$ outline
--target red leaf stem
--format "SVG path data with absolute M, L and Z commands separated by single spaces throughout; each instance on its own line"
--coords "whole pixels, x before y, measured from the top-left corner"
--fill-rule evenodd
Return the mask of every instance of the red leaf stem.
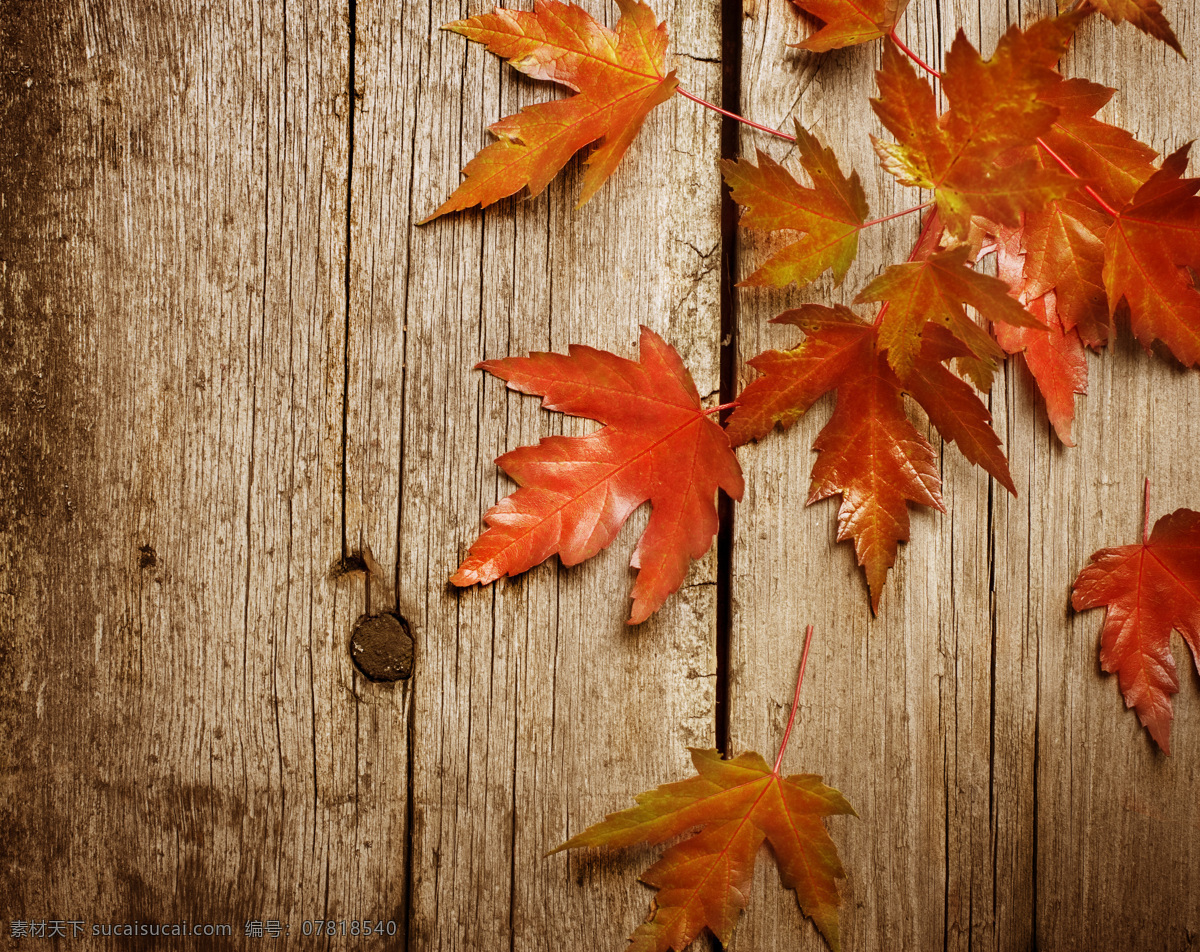
M 710 102 L 692 94 L 680 86 L 675 90 L 684 97 L 706 108 L 756 129 L 770 134 L 785 140 L 795 142 L 795 137 L 776 129 L 756 123 L 737 114 L 726 110 Z
M 805 642 L 800 663 L 793 702 L 787 725 L 781 741 L 779 751 L 773 769 L 773 773 L 778 774 L 788 742 L 798 708 L 799 698 L 813 633 L 813 625 L 809 624 L 806 631 Z
M 915 63 L 933 77 L 940 79 L 942 74 L 928 65 L 899 38 L 894 29 L 888 34 L 893 42 Z
M 1144 493 L 1144 521 L 1143 544 L 1147 543 L 1149 539 L 1150 529 L 1150 482 L 1148 476 L 1145 480 Z
M 1082 180 L 1082 177 L 1040 137 L 1036 141 L 1042 149 L 1054 159 L 1057 164 L 1072 177 Z M 1115 219 L 1120 213 L 1114 208 L 1092 188 L 1084 184 L 1083 189 L 1090 195 Z
M 860 230 L 898 218 L 928 208 L 934 204 L 933 200 L 920 205 L 911 207 L 901 211 L 869 221 L 865 222 L 860 226 Z

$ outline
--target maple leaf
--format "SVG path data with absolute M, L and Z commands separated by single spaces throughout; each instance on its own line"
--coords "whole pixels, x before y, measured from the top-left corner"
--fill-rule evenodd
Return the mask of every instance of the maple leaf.
M 1080 79 L 1060 80 L 1042 90 L 1039 99 L 1059 109 L 1053 126 L 1039 139 L 1038 164 L 1047 170 L 1061 165 L 1080 177 L 1073 192 L 1025 212 L 1022 242 L 1026 251 L 1023 277 L 1005 277 L 1023 301 L 1033 301 L 1053 290 L 1057 315 L 1061 320 L 1063 342 L 1072 340 L 1072 330 L 1086 344 L 1098 348 L 1108 341 L 1110 321 L 1102 275 L 1104 239 L 1113 221 L 1107 210 L 1127 204 L 1154 172 L 1155 151 L 1119 128 L 1096 120 L 1093 115 L 1108 102 L 1114 90 Z M 997 223 L 993 231 L 1005 228 Z
M 1156 339 L 1161 340 L 1186 367 L 1200 363 L 1200 294 L 1187 270 L 1200 268 L 1200 181 L 1181 177 L 1188 164 L 1189 143 L 1166 158 L 1158 171 L 1137 191 L 1129 205 L 1122 209 L 1105 235 L 1103 275 L 1111 317 L 1123 298 L 1129 304 L 1131 328 L 1138 339 L 1148 350 Z
M 817 52 L 822 52 L 868 42 L 887 35 L 892 31 L 908 4 L 907 0 L 825 0 L 792 0 L 801 10 L 823 21 L 823 26 L 795 47 Z
M 1093 554 L 1073 585 L 1072 604 L 1076 611 L 1105 606 L 1107 610 L 1101 633 L 1100 659 L 1103 670 L 1117 675 L 1126 706 L 1135 708 L 1141 722 L 1164 752 L 1169 754 L 1169 735 L 1173 712 L 1170 696 L 1179 690 L 1179 679 L 1169 643 L 1172 628 L 1180 632 L 1189 647 L 1200 672 L 1200 512 L 1182 508 L 1157 520 L 1151 534 L 1144 531 L 1142 543 L 1103 549 Z M 1148 528 L 1148 483 L 1146 528 Z
M 966 245 L 931 254 L 926 259 L 890 266 L 864 288 L 855 299 L 855 303 L 886 302 L 879 331 L 879 346 L 887 351 L 889 364 L 902 379 L 907 378 L 921 349 L 926 327 L 931 324 L 944 326 L 966 348 L 966 367 L 981 390 L 990 390 L 993 366 L 1003 353 L 994 340 L 968 316 L 965 306 L 975 307 L 988 320 L 1020 327 L 1041 327 L 1040 322 L 1009 294 L 1008 285 L 1002 280 L 978 273 L 968 266 L 970 251 Z
M 1128 21 L 1140 30 L 1172 47 L 1180 56 L 1184 55 L 1181 47 L 1157 0 L 1088 0 L 1082 7 L 1096 9 L 1113 23 Z M 1059 0 L 1060 9 L 1070 7 L 1075 0 Z
M 1027 302 L 1026 308 L 1046 326 L 1041 328 L 1020 328 L 998 323 L 994 327 L 997 341 L 1006 353 L 1013 354 L 1021 353 L 1045 401 L 1048 417 L 1060 441 L 1069 447 L 1074 445 L 1071 432 L 1074 415 L 1074 397 L 1087 391 L 1087 365 L 1082 342 L 1076 329 L 1065 327 L 1058 314 L 1056 293 L 1050 289 Z M 1023 277 L 1027 256 L 1021 248 L 1023 230 L 992 226 L 997 235 L 998 275 L 1022 301 L 1026 300 L 1030 286 Z
M 766 436 L 776 424 L 788 428 L 823 394 L 836 389 L 837 399 L 833 415 L 813 445 L 821 453 L 814 467 L 808 504 L 840 493 L 838 541 L 853 539 L 858 560 L 866 573 L 873 611 L 877 611 L 888 569 L 894 564 L 899 542 L 909 539 L 908 502 L 943 510 L 934 449 L 905 416 L 901 393 L 908 392 L 926 411 L 935 427 L 972 462 L 983 467 L 1011 492 L 1016 492 L 987 410 L 967 384 L 944 367 L 942 362 L 966 354 L 964 346 L 942 328 L 933 328 L 903 383 L 878 351 L 877 330 L 842 306 L 807 305 L 780 315 L 774 322 L 794 324 L 806 332 L 805 342 L 792 351 L 767 351 L 749 362 L 764 375 L 743 390 L 725 431 L 735 446 Z
M 793 282 L 802 287 L 814 281 L 824 271 L 832 268 L 835 284 L 840 284 L 857 253 L 858 235 L 868 213 L 867 199 L 856 171 L 845 178 L 831 149 L 825 147 L 796 121 L 796 144 L 802 165 L 814 183 L 812 188 L 801 187 L 785 168 L 759 149 L 757 167 L 746 159 L 721 161 L 721 167 L 735 201 L 747 209 L 740 222 L 743 227 L 775 231 L 793 230 L 805 233 L 805 237 L 771 256 L 760 268 L 739 284 L 747 286 L 785 287 Z
M 738 500 L 744 491 L 741 471 L 724 431 L 703 412 L 695 385 L 675 350 L 648 328 L 641 327 L 639 362 L 584 346 L 571 345 L 568 355 L 545 353 L 482 362 L 477 366 L 507 381 L 510 389 L 543 396 L 543 407 L 606 424 L 600 431 L 583 437 L 550 437 L 502 455 L 495 462 L 522 487 L 485 513 L 486 528 L 450 581 L 462 587 L 520 573 L 557 553 L 565 565 L 577 564 L 608 546 L 631 513 L 647 500 L 653 508 L 631 563 L 640 570 L 633 591 L 632 624 L 645 620 L 684 582 L 690 558 L 699 559 L 710 547 L 717 528 L 716 493 L 719 488 Z
M 1041 138 L 1042 144 L 1063 160 L 1107 201 L 1118 205 L 1126 203 L 1154 172 L 1155 151 L 1122 128 L 1094 119 L 1095 114 L 1109 102 L 1115 90 L 1083 79 L 1059 79 L 1039 92 L 1039 101 L 1058 108 L 1058 114 L 1051 127 Z
M 881 96 L 871 102 L 883 124 L 899 141 L 890 144 L 872 138 L 883 166 L 903 184 L 936 190 L 937 208 L 952 235 L 965 239 L 972 214 L 1014 226 L 1024 210 L 1039 206 L 1076 188 L 1073 180 L 1058 170 L 1039 165 L 1033 152 L 1037 138 L 1050 129 L 1059 110 L 1038 97 L 1059 78 L 1053 70 L 1082 15 L 1075 13 L 1036 22 L 1024 33 L 1014 26 L 1002 37 L 993 56 L 985 62 L 960 31 L 947 55 L 941 82 L 950 108 L 939 118 L 933 90 L 892 42 L 885 44 L 881 68 L 876 75 Z
M 665 23 L 657 24 L 650 8 L 637 0 L 616 0 L 621 13 L 615 32 L 605 28 L 579 7 L 554 0 L 537 0 L 533 13 L 496 8 L 494 12 L 447 24 L 443 29 L 461 34 L 509 60 L 511 66 L 535 78 L 556 81 L 578 93 L 567 99 L 529 106 L 489 127 L 499 140 L 485 147 L 463 170 L 466 180 L 422 224 L 447 213 L 478 205 L 485 207 L 528 186 L 531 196 L 539 194 L 576 151 L 601 139 L 599 147 L 589 156 L 578 206 L 587 202 L 614 170 L 651 110 L 672 97 L 678 85 L 674 72 L 662 75 L 667 38 Z
M 1044 208 L 1026 213 L 1024 239 L 1026 252 L 1023 279 L 1019 286 L 1029 298 L 1037 298 L 1053 290 L 1056 296 L 1056 310 L 1065 331 L 1076 330 L 1083 341 L 1096 348 L 1108 341 L 1109 317 L 1102 275 L 1104 237 L 1112 221 L 1089 205 L 1070 197 L 1052 202 Z
M 1074 396 L 1087 393 L 1087 364 L 1082 341 L 1075 329 L 1066 329 L 1057 315 L 1054 292 L 1049 293 L 1030 302 L 1030 311 L 1045 321 L 1046 328 L 1015 328 L 1004 325 L 995 325 L 996 337 L 1002 348 L 1009 354 L 1021 353 L 1045 401 L 1048 417 L 1059 439 L 1064 445 L 1073 446 L 1072 427 L 1074 416 Z
M 822 823 L 826 816 L 857 814 L 840 792 L 824 784 L 820 776 L 809 774 L 781 776 L 780 766 L 794 719 L 812 630 L 809 626 L 792 711 L 774 768 L 752 751 L 724 761 L 719 751 L 689 748 L 697 775 L 635 796 L 638 806 L 611 815 L 551 851 L 588 847 L 656 844 L 702 827 L 701 831 L 672 847 L 639 878 L 659 890 L 651 917 L 632 934 L 627 952 L 681 952 L 707 927 L 726 946 L 741 910 L 747 906 L 756 857 L 765 839 L 775 852 L 784 886 L 795 891 L 802 911 L 812 919 L 834 952 L 839 948 L 837 879 L 845 876 L 835 845 Z

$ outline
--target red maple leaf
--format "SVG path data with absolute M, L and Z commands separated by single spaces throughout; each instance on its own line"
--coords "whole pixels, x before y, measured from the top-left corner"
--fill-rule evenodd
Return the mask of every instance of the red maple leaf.
M 793 351 L 767 351 L 749 362 L 764 375 L 750 384 L 738 397 L 738 407 L 728 421 L 727 432 L 734 446 L 766 436 L 777 423 L 787 428 L 827 391 L 837 390 L 837 400 L 832 417 L 813 445 L 821 453 L 814 467 L 809 503 L 840 493 L 838 540 L 853 539 L 859 563 L 866 571 L 873 611 L 877 610 L 888 569 L 894 564 L 899 542 L 909 539 L 908 502 L 943 509 L 934 449 L 906 417 L 901 393 L 907 392 L 919 402 L 944 438 L 957 444 L 967 459 L 983 467 L 1011 491 L 1016 492 L 987 410 L 967 384 L 944 367 L 943 361 L 964 356 L 966 349 L 944 328 L 933 327 L 902 382 L 879 351 L 878 330 L 841 306 L 807 305 L 779 316 L 774 322 L 794 324 L 806 332 L 806 340 Z
M 1076 13 L 1036 22 L 1025 32 L 1013 26 L 1002 38 L 993 56 L 985 62 L 960 31 L 949 52 L 941 79 L 949 109 L 938 117 L 933 90 L 892 42 L 885 43 L 881 68 L 876 74 L 881 96 L 871 102 L 883 125 L 897 138 L 896 144 L 873 140 L 883 166 L 903 184 L 935 190 L 938 212 L 949 231 L 957 238 L 966 238 L 971 217 L 976 215 L 1016 227 L 1021 213 L 1074 190 L 1073 180 L 1055 168 L 1042 167 L 1035 157 L 1036 140 L 1051 129 L 1059 110 L 1040 96 L 1060 79 L 1053 69 L 1082 16 Z
M 645 620 L 683 583 L 690 561 L 706 553 L 718 526 L 715 499 L 718 488 L 739 500 L 744 492 L 741 471 L 725 433 L 703 410 L 695 385 L 675 350 L 648 328 L 641 327 L 639 362 L 584 346 L 571 345 L 568 356 L 547 353 L 481 362 L 478 366 L 507 381 L 511 389 L 544 396 L 543 407 L 605 423 L 602 429 L 585 437 L 550 437 L 502 455 L 495 462 L 522 487 L 485 513 L 486 528 L 450 581 L 459 586 L 490 582 L 502 576 L 520 573 L 557 553 L 565 565 L 578 564 L 608 546 L 631 513 L 648 500 L 654 509 L 631 562 L 639 571 L 633 591 L 632 624 Z
M 797 7 L 824 22 L 822 27 L 795 47 L 820 52 L 864 43 L 887 35 L 892 31 L 910 0 L 792 0 Z
M 1101 664 L 1104 671 L 1117 673 L 1126 706 L 1135 708 L 1140 720 L 1163 751 L 1169 754 L 1169 735 L 1173 712 L 1170 696 L 1179 691 L 1179 679 L 1169 643 L 1172 628 L 1183 636 L 1200 672 L 1200 512 L 1182 508 L 1159 519 L 1149 533 L 1148 482 L 1146 525 L 1141 543 L 1096 551 L 1073 585 L 1072 605 L 1077 611 L 1104 606 L 1107 610 L 1101 633 Z
M 1076 328 L 1067 328 L 1058 315 L 1056 293 L 1049 290 L 1027 302 L 1027 309 L 1046 326 L 1035 328 L 995 324 L 994 329 L 998 343 L 1009 354 L 1021 353 L 1045 401 L 1048 417 L 1060 440 L 1067 446 L 1073 446 L 1072 431 L 1075 395 L 1087 392 L 1087 364 L 1082 341 Z M 1021 250 L 1022 230 L 992 225 L 997 234 L 998 275 L 1023 301 L 1029 295 L 1032 283 L 1024 280 L 1027 255 Z
M 634 931 L 627 952 L 681 952 L 707 927 L 726 946 L 740 912 L 748 903 L 756 857 L 765 839 L 775 852 L 784 886 L 795 891 L 802 910 L 812 919 L 835 952 L 839 949 L 837 879 L 845 876 L 835 845 L 822 823 L 826 816 L 857 814 L 842 795 L 813 774 L 782 776 L 780 768 L 795 716 L 812 630 L 809 626 L 792 711 L 773 769 L 758 753 L 747 752 L 725 761 L 719 751 L 689 748 L 697 775 L 636 796 L 638 806 L 611 815 L 551 851 L 600 846 L 617 847 L 659 843 L 701 827 L 701 831 L 667 850 L 660 860 L 643 873 L 640 879 L 659 890 L 651 917 Z
M 1017 328 L 997 324 L 994 328 L 998 342 L 1008 354 L 1021 353 L 1045 401 L 1048 417 L 1061 443 L 1073 447 L 1072 426 L 1075 410 L 1074 395 L 1087 393 L 1087 364 L 1083 344 L 1076 329 L 1066 329 L 1057 315 L 1054 292 L 1049 292 L 1029 303 L 1029 310 L 1045 322 L 1046 328 Z
M 721 166 L 734 200 L 747 209 L 740 222 L 743 227 L 773 231 L 792 230 L 805 233 L 803 238 L 772 255 L 762 266 L 739 284 L 747 286 L 785 287 L 792 282 L 803 287 L 831 268 L 836 284 L 840 284 L 857 253 L 858 236 L 868 213 L 867 199 L 856 171 L 848 178 L 842 173 L 835 155 L 796 121 L 796 143 L 801 163 L 813 182 L 813 188 L 800 186 L 787 170 L 768 155 L 759 150 L 757 167 L 747 160 L 723 160 Z
M 461 34 L 509 60 L 511 66 L 532 77 L 559 82 L 578 93 L 567 99 L 529 106 L 489 127 L 499 140 L 484 148 L 463 170 L 466 179 L 444 203 L 421 222 L 476 205 L 487 206 L 528 186 L 531 195 L 539 194 L 576 151 L 601 139 L 599 147 L 588 157 L 579 206 L 588 201 L 614 170 L 651 110 L 672 97 L 678 84 L 674 73 L 662 74 L 667 38 L 665 23 L 657 23 L 650 8 L 637 0 L 616 0 L 621 13 L 615 32 L 605 28 L 579 7 L 554 0 L 537 0 L 533 13 L 496 8 L 494 12 L 447 24 L 443 29 Z
M 1161 166 L 1136 193 L 1129 205 L 1122 209 L 1105 235 L 1103 276 L 1111 316 L 1123 299 L 1129 304 L 1131 329 L 1148 350 L 1155 339 L 1161 340 L 1186 367 L 1200 363 L 1200 294 L 1188 269 L 1200 268 L 1200 178 L 1182 178 L 1188 163 L 1189 143 L 1166 158 Z

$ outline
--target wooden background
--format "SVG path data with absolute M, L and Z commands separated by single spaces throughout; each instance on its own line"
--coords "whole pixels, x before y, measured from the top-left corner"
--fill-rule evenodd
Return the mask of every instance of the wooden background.
M 806 623 L 818 631 L 786 770 L 821 772 L 860 812 L 829 824 L 848 870 L 841 923 L 846 950 L 1187 949 L 1200 945 L 1200 679 L 1176 639 L 1182 684 L 1169 759 L 1155 750 L 1096 659 L 1100 613 L 1072 614 L 1068 586 L 1093 549 L 1139 538 L 1142 477 L 1152 478 L 1154 516 L 1200 501 L 1200 377 L 1122 342 L 1090 360 L 1090 394 L 1079 401 L 1075 450 L 1056 443 L 1022 366 L 1008 365 L 990 399 L 1020 493 L 1014 500 L 949 447 L 941 455 L 948 514 L 919 511 L 874 620 L 850 546 L 834 544 L 836 500 L 805 508 L 812 441 L 830 409 L 824 402 L 790 432 L 739 451 L 748 482 L 722 565 L 712 551 L 652 621 L 627 629 L 629 557 L 646 515 L 639 512 L 609 551 L 575 569 L 550 562 L 517 579 L 459 592 L 446 585 L 488 507 L 510 490 L 493 457 L 550 433 L 588 431 L 470 369 L 478 360 L 582 342 L 633 357 L 640 322 L 676 344 L 710 405 L 719 400 L 722 283 L 753 268 L 766 249 L 759 238 L 722 246 L 719 118 L 678 97 L 655 111 L 611 182 L 580 211 L 578 160 L 542 194 L 413 227 L 450 192 L 493 121 L 550 94 L 474 44 L 436 29 L 489 4 L 392 0 L 3 0 L 0 15 L 0 924 L 7 948 L 10 920 L 230 923 L 233 940 L 126 940 L 120 948 L 260 947 L 242 936 L 247 919 L 288 923 L 287 948 L 622 949 L 653 895 L 635 879 L 654 853 L 543 855 L 641 790 L 687 772 L 686 746 L 716 744 L 719 671 L 730 751 L 776 749 Z M 743 113 L 777 127 L 798 116 L 862 174 L 876 216 L 922 200 L 878 171 L 868 144 L 877 44 L 817 57 L 786 48 L 809 30 L 785 0 L 746 0 L 739 38 L 714 3 L 656 0 L 671 33 L 670 64 L 687 90 L 719 100 L 724 59 L 740 58 Z M 1200 133 L 1200 70 L 1132 30 L 1097 21 L 1085 26 L 1063 68 L 1120 88 L 1106 114 L 1164 152 Z M 366 545 L 381 563 L 415 638 L 415 675 L 390 687 L 363 680 L 349 660 L 348 635 L 369 602 L 364 575 L 334 571 L 342 557 Z M 871 229 L 844 287 L 734 294 L 737 362 L 797 337 L 765 321 L 799 299 L 843 301 L 912 245 L 916 220 Z M 959 26 L 989 51 L 1007 24 L 1047 9 L 916 0 L 900 32 L 935 65 Z M 737 950 L 823 948 L 765 856 L 733 944 Z M 393 940 L 302 939 L 303 920 L 394 920 Z M 1197 52 L 1197 2 L 1170 2 L 1167 11 L 1186 50 Z M 788 159 L 787 145 L 747 132 L 740 143 Z M 585 0 L 585 9 L 612 24 L 615 5 Z M 728 579 L 728 621 L 718 611 L 720 577 Z M 718 658 L 718 629 L 728 625 L 729 657 Z

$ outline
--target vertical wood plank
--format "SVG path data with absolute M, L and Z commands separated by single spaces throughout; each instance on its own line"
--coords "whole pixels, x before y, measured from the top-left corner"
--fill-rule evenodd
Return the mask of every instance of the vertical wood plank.
M 374 483 L 370 505 L 393 514 L 398 527 L 392 546 L 401 609 L 413 623 L 416 643 L 412 722 L 411 947 L 415 949 L 618 947 L 648 911 L 651 892 L 635 880 L 649 855 L 544 855 L 571 834 L 630 802 L 633 792 L 676 778 L 689 768 L 685 745 L 712 746 L 715 676 L 715 565 L 711 553 L 652 621 L 628 629 L 631 551 L 647 515 L 638 512 L 611 548 L 583 565 L 563 569 L 555 559 L 516 578 L 461 591 L 447 581 L 482 527 L 482 513 L 514 488 L 492 462 L 501 453 L 548 435 L 589 433 L 596 425 L 551 414 L 472 367 L 480 360 L 586 344 L 635 358 L 639 324 L 647 324 L 679 349 L 702 394 L 715 402 L 719 372 L 719 126 L 715 117 L 678 98 L 654 111 L 611 181 L 587 206 L 576 210 L 582 164 L 577 159 L 536 199 L 522 196 L 415 227 L 459 183 L 461 167 L 489 141 L 488 124 L 556 94 L 549 85 L 528 80 L 481 47 L 437 27 L 492 8 L 490 3 L 438 2 L 423 10 L 397 2 L 359 8 L 356 77 L 361 77 L 362 109 L 356 132 L 356 214 L 361 236 L 352 254 L 351 417 L 390 413 L 380 444 L 347 468 Z M 719 26 L 715 11 L 657 2 L 671 35 L 668 64 L 697 95 L 719 97 Z M 583 8 L 610 27 L 616 23 L 616 5 L 588 0 Z M 390 471 L 398 459 L 398 481 L 356 471 Z
M 241 944 L 246 920 L 280 920 L 298 940 L 306 918 L 397 918 L 403 902 L 403 846 L 388 841 L 404 826 L 405 750 L 386 734 L 404 731 L 403 701 L 363 692 L 345 645 L 350 625 L 363 608 L 362 581 L 329 575 L 342 553 L 349 45 L 348 3 L 228 1 L 207 6 L 127 0 L 113 4 L 15 3 L 3 7 L 3 305 L 3 551 L 5 771 L 5 919 L 220 923 Z
M 910 509 L 913 539 L 901 552 L 874 621 L 851 547 L 834 544 L 836 501 L 805 508 L 814 439 L 832 407 L 824 400 L 790 430 L 740 451 L 749 484 L 734 542 L 731 692 L 732 751 L 773 749 L 781 734 L 805 624 L 816 624 L 817 638 L 788 762 L 797 770 L 820 772 L 855 804 L 861 817 L 830 823 L 849 873 L 843 889 L 842 938 L 847 949 L 1094 947 L 1116 918 L 1115 948 L 1162 935 L 1165 948 L 1183 948 L 1195 926 L 1195 796 L 1182 792 L 1194 769 L 1151 754 L 1095 660 L 1099 613 L 1074 620 L 1068 613 L 1069 584 L 1092 550 L 1108 543 L 1100 527 L 1116 514 L 1098 492 L 1119 460 L 1126 484 L 1152 465 L 1188 473 L 1159 514 L 1181 505 L 1197 459 L 1188 423 L 1159 438 L 1147 406 L 1193 406 L 1197 378 L 1121 348 L 1093 360 L 1093 394 L 1083 402 L 1110 401 L 1110 418 L 1080 418 L 1077 436 L 1091 425 L 1093 437 L 1074 451 L 1055 445 L 1024 369 L 1010 362 L 988 401 L 1010 456 L 1020 496 L 1014 500 L 948 446 L 939 446 L 947 515 Z M 794 114 L 862 175 L 875 217 L 925 200 L 880 172 L 866 133 L 887 136 L 869 109 L 878 44 L 816 56 L 785 48 L 809 31 L 786 2 L 748 7 L 743 30 L 743 113 L 758 122 L 787 129 Z M 1130 31 L 1097 21 L 1084 28 L 1065 71 L 1128 88 L 1109 112 L 1159 149 L 1174 148 L 1196 128 L 1193 69 Z M 800 335 L 764 322 L 800 300 L 848 303 L 873 274 L 908 255 L 917 225 L 908 219 L 864 232 L 858 261 L 840 289 L 824 280 L 801 292 L 738 291 L 739 351 L 743 362 L 768 347 L 793 347 Z M 1004 9 L 914 4 L 899 29 L 906 42 L 937 67 L 960 25 L 987 55 L 1007 25 Z M 820 939 L 765 863 L 735 946 L 821 948 Z M 1084 712 L 1081 691 L 1132 739 L 1140 753 L 1135 766 L 1113 768 L 1108 735 Z M 1104 388 L 1132 373 L 1163 382 L 1163 398 L 1118 397 Z M 738 268 L 747 275 L 769 251 L 769 240 L 742 232 Z M 758 147 L 787 162 L 787 144 L 745 132 L 743 155 Z M 1128 843 L 1140 860 L 1129 867 L 1111 860 L 1113 845 Z M 1139 870 L 1140 907 L 1129 909 L 1130 868 Z M 1080 810 L 1080 785 L 1101 805 L 1098 817 Z M 1167 11 L 1186 36 L 1190 10 Z M 915 406 L 909 405 L 919 429 L 941 445 Z M 1179 108 L 1163 108 L 1163 77 Z M 1187 723 L 1187 700 L 1181 702 L 1177 731 Z M 1116 448 L 1134 438 L 1139 454 Z M 739 388 L 756 375 L 746 367 Z M 1084 467 L 1106 473 L 1088 480 Z
M 1143 944 L 1166 949 L 1190 949 L 1200 934 L 1200 679 L 1177 634 L 1172 636 L 1180 682 L 1168 758 L 1156 749 L 1133 712 L 1125 709 L 1115 677 L 1099 672 L 1098 647 L 1102 611 L 1073 614 L 1066 607 L 1070 584 L 1095 550 L 1141 539 L 1143 479 L 1151 479 L 1151 520 L 1183 507 L 1200 510 L 1199 373 L 1185 370 L 1168 357 L 1150 357 L 1133 341 L 1121 320 L 1116 348 L 1089 358 L 1089 394 L 1079 401 L 1075 450 L 1064 450 L 1052 440 L 1023 375 L 1014 388 L 1012 444 L 1033 480 L 1027 503 L 1004 522 L 1029 536 L 1030 559 L 1012 567 L 1010 599 L 998 603 L 1002 631 L 1024 617 L 1037 651 L 1035 781 L 1038 798 L 1035 933 L 1038 943 L 1073 950 Z M 1198 39 L 1194 4 L 1167 9 L 1189 61 L 1131 30 L 1096 24 L 1082 34 L 1071 52 L 1070 71 L 1118 89 L 1101 117 L 1124 126 L 1165 155 L 1193 138 L 1200 127 L 1200 73 L 1194 53 Z

